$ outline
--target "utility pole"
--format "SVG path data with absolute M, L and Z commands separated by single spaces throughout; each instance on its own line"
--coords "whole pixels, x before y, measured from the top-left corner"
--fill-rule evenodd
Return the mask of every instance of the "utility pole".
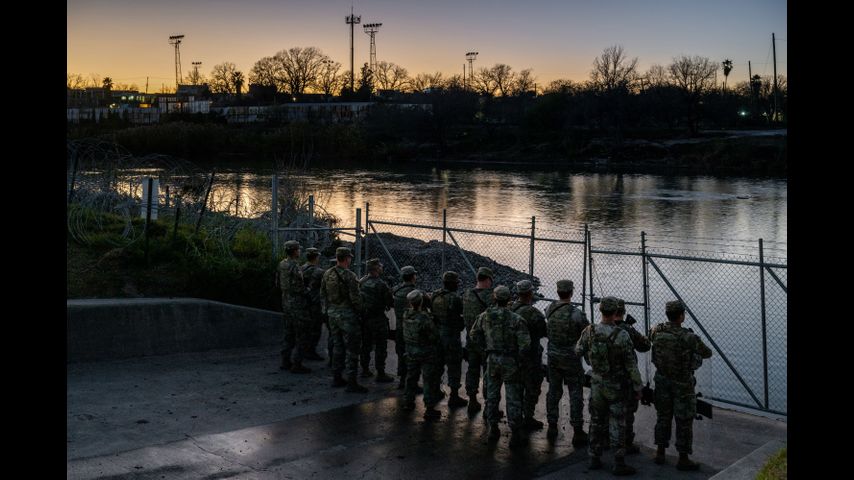
M 354 24 L 360 24 L 361 16 L 355 16 L 353 12 L 353 7 L 351 3 L 351 14 L 345 17 L 345 22 L 350 25 L 351 34 L 350 39 L 350 70 L 351 74 L 350 83 L 350 87 L 351 92 L 354 91 L 354 81 L 355 77 L 354 68 Z
M 468 62 L 469 66 L 469 80 L 470 82 L 473 78 L 473 63 L 477 56 L 478 56 L 478 52 L 472 51 L 466 53 L 466 58 Z M 466 84 L 466 89 L 468 89 L 467 86 Z
M 370 46 L 369 67 L 372 73 L 376 73 L 376 49 L 375 36 L 379 29 L 382 25 L 382 23 L 371 23 L 363 25 L 364 32 L 370 36 Z
M 169 37 L 169 43 L 175 47 L 175 64 L 176 86 L 176 93 L 182 76 L 181 67 L 180 52 L 179 47 L 185 35 L 174 35 Z
M 776 48 L 775 35 L 772 31 L 772 44 L 773 56 L 774 76 L 773 80 L 774 96 L 774 107 L 772 119 L 772 122 L 777 120 L 778 110 L 777 100 L 778 92 L 777 74 L 776 57 Z
M 146 82 L 145 93 L 148 94 L 149 84 L 149 78 L 147 75 L 146 80 Z

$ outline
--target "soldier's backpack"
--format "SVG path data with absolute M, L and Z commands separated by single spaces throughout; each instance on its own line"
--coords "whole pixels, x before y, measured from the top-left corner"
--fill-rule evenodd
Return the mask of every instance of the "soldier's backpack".
M 655 328 L 652 344 L 652 362 L 660 372 L 667 376 L 676 378 L 688 376 L 693 372 L 695 363 L 689 340 L 690 331 L 683 329 L 676 330 L 667 326 L 667 324 L 663 324 Z
M 364 280 L 360 286 L 360 295 L 362 302 L 362 307 L 365 314 L 376 314 L 383 313 L 385 310 L 384 296 L 382 294 L 382 289 L 383 285 L 381 285 L 382 280 L 378 279 L 372 279 L 369 277 Z
M 623 363 L 620 355 L 620 351 L 615 344 L 615 340 L 621 329 L 614 327 L 611 333 L 607 335 L 596 329 L 594 325 L 590 325 L 590 334 L 588 338 L 589 344 L 589 352 L 588 359 L 595 373 L 604 376 L 614 372 L 619 372 L 619 368 Z

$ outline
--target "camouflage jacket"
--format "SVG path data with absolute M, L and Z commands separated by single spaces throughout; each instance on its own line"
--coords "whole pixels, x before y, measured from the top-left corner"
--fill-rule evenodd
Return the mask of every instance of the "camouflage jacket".
M 694 371 L 701 366 L 702 360 L 712 357 L 712 352 L 692 330 L 670 322 L 664 322 L 654 326 L 650 333 L 650 340 L 652 344 L 652 361 L 655 365 L 657 372 L 675 381 L 685 382 L 690 381 Z
M 477 345 L 487 353 L 499 353 L 513 355 L 519 354 L 528 356 L 531 345 L 531 338 L 524 319 L 507 308 L 493 305 L 478 316 L 470 331 L 472 342 Z
M 362 278 L 359 282 L 359 286 L 362 302 L 363 314 L 367 316 L 383 316 L 386 310 L 394 306 L 394 302 L 391 291 L 387 283 L 380 277 L 372 277 L 368 275 Z
M 394 307 L 396 322 L 396 324 L 399 328 L 403 323 L 404 315 L 406 311 L 410 307 L 406 297 L 410 292 L 416 288 L 414 284 L 400 283 L 392 289 Z
M 582 311 L 569 303 L 562 303 L 555 301 L 550 304 L 546 311 L 548 344 L 548 354 L 550 358 L 560 359 L 577 360 L 575 347 L 582 332 L 590 323 Z
M 438 328 L 429 313 L 422 310 L 416 310 L 409 308 L 404 312 L 403 329 L 403 336 L 406 346 L 406 355 L 412 356 L 417 358 L 430 357 L 438 354 L 439 338 L 439 333 Z
M 585 328 L 575 348 L 577 354 L 585 358 L 592 368 L 592 379 L 618 389 L 630 383 L 635 391 L 641 391 L 642 383 L 632 342 L 628 333 L 614 325 L 599 323 Z
M 511 307 L 511 311 L 519 315 L 525 320 L 529 333 L 532 347 L 530 350 L 530 360 L 534 362 L 538 367 L 542 361 L 542 348 L 540 342 L 542 338 L 547 336 L 547 327 L 544 316 L 541 311 L 532 305 L 522 303 L 517 300 Z
M 483 289 L 475 288 L 467 289 L 464 293 L 462 298 L 463 302 L 463 316 L 466 329 L 469 333 L 479 315 L 484 312 L 487 308 L 493 304 L 493 287 Z
M 321 300 L 320 292 L 321 282 L 323 277 L 324 271 L 321 267 L 308 263 L 304 263 L 301 268 L 306 289 L 308 292 L 308 296 L 309 302 L 313 305 L 319 305 Z
M 645 352 L 650 350 L 651 344 L 647 337 L 635 329 L 634 326 L 623 321 L 616 321 L 615 325 L 627 332 L 630 336 L 634 349 L 639 352 Z
M 337 266 L 333 266 L 324 272 L 321 283 L 320 294 L 324 300 L 327 310 L 344 309 L 351 309 L 357 312 L 361 311 L 361 298 L 360 298 L 358 281 L 354 273 L 348 269 Z
M 439 326 L 457 333 L 463 330 L 465 326 L 463 318 L 463 302 L 459 295 L 455 292 L 443 288 L 433 292 L 431 306 L 432 313 L 436 321 Z
M 289 258 L 281 261 L 278 267 L 278 274 L 279 284 L 282 294 L 282 301 L 283 305 L 304 302 L 307 300 L 305 284 L 303 278 L 302 272 L 295 260 Z

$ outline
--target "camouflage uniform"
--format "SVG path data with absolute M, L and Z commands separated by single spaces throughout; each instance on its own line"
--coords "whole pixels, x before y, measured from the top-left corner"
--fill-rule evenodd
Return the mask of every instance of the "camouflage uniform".
M 439 327 L 441 362 L 439 376 L 447 365 L 448 384 L 454 393 L 461 387 L 462 344 L 460 334 L 465 327 L 462 315 L 463 311 L 463 304 L 459 295 L 454 291 L 443 288 L 432 293 L 432 313 Z
M 423 376 L 424 388 L 424 403 L 427 410 L 431 410 L 439 402 L 438 387 L 440 362 L 439 357 L 439 331 L 433 319 L 429 313 L 420 309 L 409 308 L 403 315 L 402 332 L 406 346 L 407 377 L 404 398 L 406 404 L 413 405 L 419 375 Z M 410 293 L 410 298 L 422 294 L 418 289 Z
M 570 425 L 577 428 L 583 427 L 583 383 L 584 371 L 580 356 L 576 355 L 575 348 L 582 331 L 590 324 L 583 312 L 570 303 L 562 303 L 555 301 L 547 308 L 546 312 L 548 335 L 548 363 L 549 389 L 547 393 L 547 419 L 550 425 L 557 424 L 559 417 L 559 407 L 563 394 L 563 384 L 567 385 L 570 403 Z
M 649 340 L 641 333 L 634 328 L 634 322 L 629 323 L 622 320 L 616 320 L 615 325 L 619 328 L 625 330 L 630 336 L 634 349 L 638 352 L 646 352 L 650 350 L 651 344 Z M 633 445 L 635 436 L 634 429 L 635 413 L 638 411 L 639 401 L 634 395 L 629 395 L 627 399 L 625 414 L 626 418 L 626 447 Z M 619 300 L 619 310 L 625 311 L 623 300 Z M 634 358 L 637 359 L 636 353 Z
M 661 448 L 668 447 L 671 434 L 672 418 L 676 419 L 676 440 L 675 445 L 679 454 L 692 454 L 693 421 L 696 414 L 696 398 L 694 389 L 696 382 L 693 372 L 700 366 L 702 359 L 711 358 L 712 352 L 693 331 L 669 321 L 654 326 L 649 333 L 652 346 L 652 362 L 656 365 L 655 382 L 655 406 L 657 414 L 657 421 L 655 427 L 655 443 Z M 684 312 L 681 302 L 667 302 L 667 310 L 677 310 L 681 307 Z
M 346 349 L 346 368 L 348 380 L 355 379 L 358 367 L 361 342 L 361 327 L 358 313 L 361 309 L 361 301 L 358 281 L 354 273 L 348 269 L 337 266 L 333 266 L 323 274 L 320 292 L 325 301 L 333 342 L 333 373 L 338 377 L 344 369 Z
M 531 344 L 530 353 L 522 358 L 523 396 L 523 421 L 532 420 L 541 392 L 541 388 L 544 377 L 542 365 L 542 356 L 543 350 L 539 340 L 547 335 L 547 328 L 543 314 L 531 304 L 521 303 L 518 299 L 511 307 L 511 311 L 518 314 L 524 319 L 529 332 Z
M 470 400 L 475 400 L 479 389 L 481 370 L 486 370 L 486 356 L 480 346 L 472 342 L 471 330 L 478 316 L 493 304 L 493 287 L 481 289 L 475 288 L 467 289 L 463 296 L 463 315 L 467 333 L 466 340 L 468 368 L 466 373 L 465 386 L 466 392 Z M 488 382 L 484 374 L 484 384 Z
M 610 444 L 617 447 L 615 454 L 618 465 L 622 464 L 625 456 L 625 413 L 626 397 L 640 391 L 642 386 L 632 343 L 629 334 L 614 325 L 599 323 L 585 328 L 576 346 L 576 353 L 585 358 L 592 367 L 591 395 L 588 401 L 591 419 L 589 456 L 597 458 L 601 455 L 608 435 L 610 432 Z M 617 311 L 617 299 L 613 297 L 604 297 L 600 304 L 600 310 L 613 312 Z
M 284 326 L 283 347 L 281 352 L 283 366 L 288 366 L 292 350 L 294 364 L 301 365 L 303 354 L 309 345 L 311 321 L 307 294 L 301 270 L 296 259 L 288 258 L 281 261 L 278 267 L 278 275 L 279 283 L 282 293 L 282 302 Z M 293 246 L 286 245 L 286 251 Z M 298 244 L 293 242 L 298 249 Z
M 405 343 L 403 335 L 403 327 L 404 315 L 409 306 L 406 296 L 415 289 L 414 283 L 400 283 L 392 289 L 396 322 L 396 330 L 395 349 L 398 361 L 398 368 L 397 373 L 402 382 L 407 376 L 407 363 L 405 355 L 406 351 Z
M 364 276 L 359 282 L 362 301 L 363 335 L 361 358 L 361 364 L 364 371 L 369 370 L 371 349 L 375 350 L 375 366 L 378 373 L 385 372 L 385 367 L 387 355 L 387 345 L 389 329 L 388 320 L 385 314 L 386 309 L 393 307 L 394 303 L 390 288 L 381 277 Z
M 322 311 L 320 292 L 320 287 L 324 271 L 321 267 L 307 262 L 302 265 L 302 273 L 306 288 L 308 292 L 308 310 L 311 321 L 310 325 L 309 344 L 310 351 L 315 352 L 322 333 L 322 324 L 327 323 L 325 316 Z M 328 343 L 328 353 L 331 358 L 332 348 L 332 338 L 329 334 Z
M 515 435 L 522 425 L 522 368 L 520 357 L 528 355 L 531 347 L 531 338 L 523 318 L 504 307 L 493 305 L 478 316 L 470 331 L 470 338 L 487 356 L 487 373 L 489 380 L 486 386 L 486 417 L 491 429 L 497 429 L 498 419 L 498 407 L 501 397 L 500 391 L 503 382 L 505 384 L 507 417 L 511 429 Z M 500 286 L 495 289 L 495 294 L 509 300 L 510 294 L 508 287 Z

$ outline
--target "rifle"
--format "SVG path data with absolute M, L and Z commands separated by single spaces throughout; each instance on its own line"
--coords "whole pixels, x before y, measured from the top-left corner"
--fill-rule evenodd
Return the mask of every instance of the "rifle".
M 704 417 L 711 419 L 713 418 L 713 405 L 703 400 L 701 400 L 702 392 L 697 392 L 696 397 L 696 410 L 697 414 L 695 419 L 700 420 Z M 654 404 L 654 390 L 649 385 L 648 381 L 646 385 L 642 390 L 641 404 L 648 406 Z

